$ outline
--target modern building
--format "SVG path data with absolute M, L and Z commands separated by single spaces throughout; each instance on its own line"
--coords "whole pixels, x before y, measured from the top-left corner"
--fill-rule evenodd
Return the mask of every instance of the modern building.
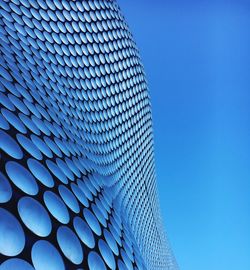
M 145 76 L 139 54 L 133 38 L 116 2 L 105 0 L 0 0 L 0 183 L 0 270 L 60 270 L 151 269 L 178 269 L 166 238 L 161 219 L 157 191 L 155 172 L 151 108 Z

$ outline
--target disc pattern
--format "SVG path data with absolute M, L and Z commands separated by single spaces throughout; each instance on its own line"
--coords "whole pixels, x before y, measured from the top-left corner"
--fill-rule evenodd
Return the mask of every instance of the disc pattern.
M 0 167 L 0 270 L 45 270 L 77 270 L 88 269 L 92 270 L 117 269 L 178 269 L 167 242 L 161 221 L 156 187 L 152 127 L 151 108 L 145 76 L 137 48 L 132 36 L 116 2 L 105 0 L 82 1 L 78 0 L 0 0 Z

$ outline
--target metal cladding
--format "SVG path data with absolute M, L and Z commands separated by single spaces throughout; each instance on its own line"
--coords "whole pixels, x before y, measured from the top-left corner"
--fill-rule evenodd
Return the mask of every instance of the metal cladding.
M 153 144 L 151 109 L 144 72 L 135 43 L 116 2 L 100 0 L 89 1 L 43 0 L 0 0 L 0 184 L 0 270 L 62 270 L 67 269 L 74 270 L 89 269 L 94 270 L 117 269 L 177 269 L 175 262 L 165 236 L 161 221 L 156 187 Z

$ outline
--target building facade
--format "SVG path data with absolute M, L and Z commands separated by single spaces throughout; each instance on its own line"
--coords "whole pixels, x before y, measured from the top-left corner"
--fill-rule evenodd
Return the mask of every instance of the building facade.
M 178 269 L 168 244 L 162 224 L 156 186 L 151 108 L 145 76 L 137 48 L 127 25 L 116 2 L 100 0 L 86 1 L 74 0 L 0 0 L 0 203 L 0 270 L 57 270 L 152 269 Z

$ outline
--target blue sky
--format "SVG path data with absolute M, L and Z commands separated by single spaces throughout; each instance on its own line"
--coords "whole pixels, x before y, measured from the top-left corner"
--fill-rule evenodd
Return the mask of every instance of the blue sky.
M 250 270 L 250 264 L 250 88 L 250 2 L 238 0 L 224 1 L 144 0 L 118 0 L 133 33 L 141 54 L 148 79 L 153 110 L 155 147 L 159 193 L 165 225 L 172 247 L 181 270 Z

